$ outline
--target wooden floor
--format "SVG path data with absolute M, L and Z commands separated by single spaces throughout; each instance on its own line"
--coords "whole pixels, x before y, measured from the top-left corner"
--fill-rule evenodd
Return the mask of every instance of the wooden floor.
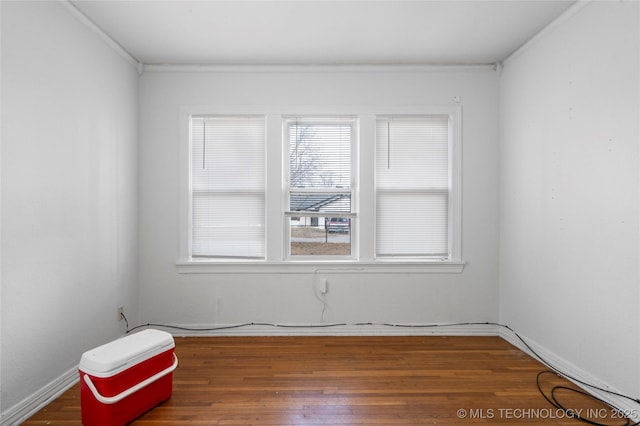
M 173 393 L 171 399 L 132 422 L 134 426 L 219 425 L 470 425 L 477 424 L 574 425 L 585 424 L 559 411 L 542 397 L 536 386 L 536 374 L 545 367 L 499 337 L 452 337 L 430 336 L 394 337 L 175 337 L 179 366 L 173 376 Z M 75 386 L 23 424 L 25 425 L 81 425 L 79 385 Z M 587 413 L 595 413 L 597 422 L 614 425 L 626 424 L 624 420 L 602 417 L 609 410 L 575 394 L 559 393 L 565 406 Z M 543 387 L 569 383 L 554 375 L 546 375 Z

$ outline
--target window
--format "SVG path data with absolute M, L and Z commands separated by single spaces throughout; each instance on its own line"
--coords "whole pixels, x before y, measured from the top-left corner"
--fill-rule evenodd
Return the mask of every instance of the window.
M 248 116 L 240 117 L 210 116 L 191 116 L 190 131 L 190 145 L 191 149 L 190 168 L 191 228 L 191 258 L 265 258 L 265 121 L 263 117 Z
M 353 238 L 355 216 L 354 209 L 354 197 L 352 172 L 354 168 L 352 162 L 356 130 L 355 119 L 347 118 L 307 118 L 300 117 L 285 119 L 285 143 L 288 151 L 287 162 L 286 190 L 287 206 L 285 215 L 287 234 L 287 257 L 312 256 L 327 258 L 340 257 L 354 257 Z
M 376 121 L 376 257 L 398 257 L 449 258 L 450 250 L 449 241 L 450 167 L 449 155 L 450 137 L 449 115 L 430 115 L 428 116 L 398 116 L 378 117 Z
M 354 265 L 350 270 L 370 272 L 461 272 L 464 266 L 461 254 L 461 106 L 447 107 L 398 107 L 388 109 L 372 107 L 282 109 L 278 107 L 242 107 L 228 114 L 225 107 L 208 109 L 197 107 L 182 109 L 181 180 L 179 271 L 207 273 L 307 273 L 334 266 Z

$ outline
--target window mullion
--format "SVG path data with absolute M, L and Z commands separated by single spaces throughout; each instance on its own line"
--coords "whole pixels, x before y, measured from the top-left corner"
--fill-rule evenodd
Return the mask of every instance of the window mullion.
M 266 135 L 265 154 L 267 167 L 266 168 L 266 192 L 265 209 L 266 261 L 282 261 L 285 257 L 283 250 L 284 243 L 283 239 L 284 233 L 283 226 L 282 213 L 285 202 L 283 194 L 282 169 L 288 165 L 283 163 L 285 160 L 281 143 L 283 137 L 281 117 L 279 114 L 268 114 L 266 117 Z

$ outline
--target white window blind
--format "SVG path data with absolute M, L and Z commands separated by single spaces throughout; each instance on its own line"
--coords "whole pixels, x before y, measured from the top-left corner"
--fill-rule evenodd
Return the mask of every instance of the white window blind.
M 434 115 L 432 116 L 408 116 L 378 117 L 376 121 L 376 256 L 381 257 L 395 256 L 402 257 L 449 257 L 449 193 L 450 183 L 449 160 L 449 115 Z
M 289 159 L 289 212 L 301 212 L 312 213 L 323 212 L 350 213 L 352 208 L 351 204 L 352 150 L 353 126 L 351 121 L 346 122 L 317 119 L 292 119 L 288 121 Z
M 231 117 L 223 116 L 191 116 L 191 257 L 258 258 L 265 258 L 265 118 L 255 116 Z
M 289 150 L 290 188 L 351 188 L 351 171 L 352 127 L 351 123 L 339 123 L 308 120 L 290 120 L 288 125 L 289 139 Z

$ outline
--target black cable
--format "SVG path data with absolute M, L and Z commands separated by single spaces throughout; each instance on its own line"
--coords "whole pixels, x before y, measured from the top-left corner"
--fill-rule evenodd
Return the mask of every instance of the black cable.
M 604 404 L 617 412 L 624 413 L 624 411 L 618 409 L 607 402 L 591 394 L 584 391 L 564 386 L 554 386 L 551 391 L 551 396 L 547 396 L 542 389 L 539 379 L 541 375 L 551 373 L 568 380 L 605 393 L 626 399 L 640 404 L 640 398 L 635 398 L 607 389 L 600 387 L 579 379 L 554 366 L 538 353 L 514 330 L 510 326 L 494 322 L 465 322 L 441 324 L 405 324 L 362 322 L 348 324 L 344 323 L 293 325 L 271 323 L 257 323 L 253 322 L 224 326 L 204 328 L 198 328 L 150 323 L 139 325 L 130 329 L 125 316 L 121 314 L 127 325 L 127 334 L 135 330 L 145 327 L 159 327 L 198 332 L 225 330 L 253 326 L 265 326 L 281 328 L 328 328 L 352 325 L 357 326 L 382 326 L 402 328 L 434 328 L 460 326 L 491 325 L 504 328 L 514 335 L 536 359 L 549 369 L 539 372 L 536 378 L 537 387 L 542 396 L 552 405 L 572 418 L 597 426 L 639 426 L 640 422 L 630 423 L 630 419 L 626 418 L 626 423 L 619 425 L 612 425 L 600 423 L 580 416 L 573 410 L 566 408 L 558 402 L 555 396 L 556 390 L 562 389 L 578 393 Z
M 153 323 L 149 323 L 145 324 L 139 325 L 127 330 L 126 333 L 128 334 L 133 331 L 141 328 L 148 327 L 159 327 L 175 329 L 189 331 L 213 331 L 238 328 L 254 325 L 257 325 L 254 323 L 246 323 L 226 326 L 222 326 L 209 328 L 197 328 L 185 327 L 170 325 L 161 324 Z
M 517 337 L 536 358 L 554 372 L 571 381 L 576 382 L 596 390 L 630 400 L 636 403 L 640 404 L 640 399 L 631 397 L 614 391 L 597 386 L 579 379 L 571 375 L 552 365 L 535 351 L 531 347 L 519 334 L 509 327 L 510 326 L 494 323 L 486 323 L 488 324 L 492 324 L 506 328 Z
M 125 326 L 127 331 L 128 334 L 129 332 L 129 324 L 127 319 L 124 313 L 125 312 L 120 312 L 120 315 L 125 322 Z
M 609 408 L 611 413 L 616 412 L 623 413 L 621 411 L 604 400 L 582 390 L 562 385 L 558 385 L 551 387 L 549 394 L 545 393 L 540 382 L 540 378 L 545 374 L 552 374 L 561 377 L 563 376 L 551 370 L 545 370 L 538 373 L 536 380 L 537 387 L 542 396 L 553 406 L 561 410 L 569 416 L 586 423 L 598 426 L 637 426 L 640 422 L 632 423 L 630 419 L 624 417 L 625 423 L 618 425 L 613 425 L 609 423 L 601 423 L 586 417 L 582 417 L 580 413 L 561 404 L 556 395 L 556 391 L 563 390 L 579 394 L 600 403 Z M 623 420 L 621 416 L 619 420 Z

